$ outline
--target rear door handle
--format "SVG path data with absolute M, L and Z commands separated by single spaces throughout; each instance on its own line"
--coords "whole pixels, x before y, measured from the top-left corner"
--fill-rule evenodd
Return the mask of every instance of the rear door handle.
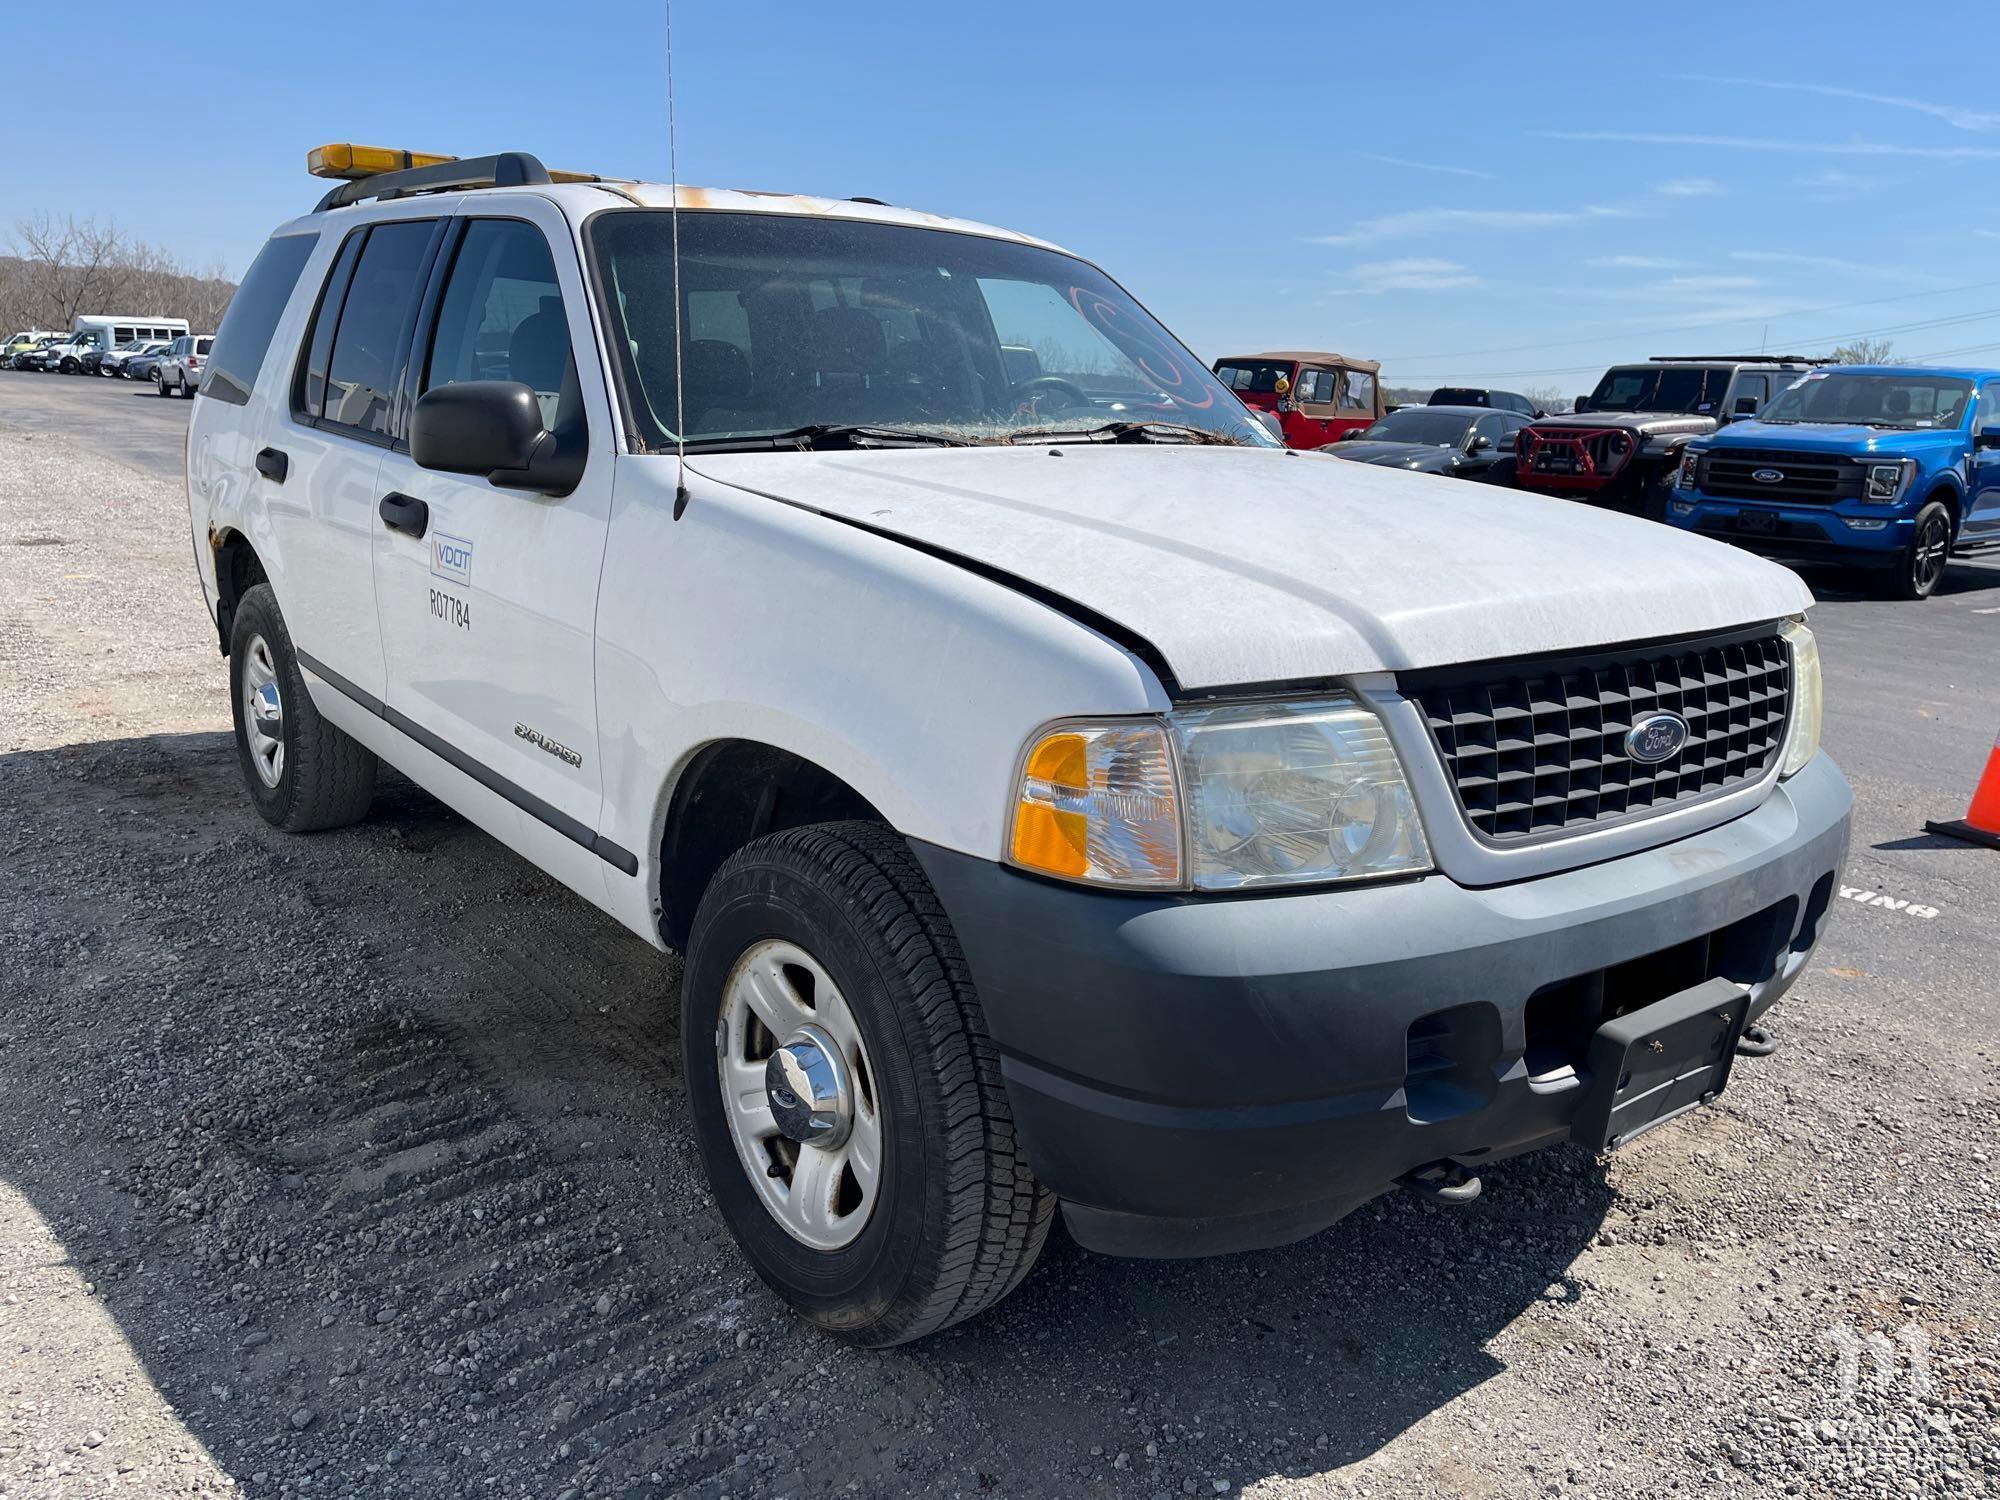
M 383 497 L 379 505 L 379 515 L 388 528 L 420 539 L 425 535 L 428 527 L 429 508 L 426 502 L 398 492 L 391 492 Z
M 288 476 L 288 454 L 273 447 L 265 447 L 258 452 L 255 459 L 256 470 L 264 477 L 276 483 L 282 484 Z

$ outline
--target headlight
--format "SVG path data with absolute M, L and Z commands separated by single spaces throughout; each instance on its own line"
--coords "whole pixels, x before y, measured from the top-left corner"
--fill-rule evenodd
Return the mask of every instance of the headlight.
M 1780 775 L 1787 778 L 1802 769 L 1818 751 L 1821 737 L 1823 702 L 1821 665 L 1814 635 L 1801 620 L 1791 620 L 1781 630 L 1792 652 L 1793 680 L 1791 718 Z
M 1366 879 L 1429 870 L 1432 862 L 1402 767 L 1377 716 L 1343 693 L 1298 702 L 1229 704 L 1177 712 L 1162 720 L 1060 725 L 1045 733 L 1029 750 L 1020 780 L 1010 849 L 1016 865 L 1067 878 L 1129 887 L 1221 890 Z
M 1684 490 L 1690 490 L 1696 488 L 1699 454 L 1684 449 L 1679 464 L 1677 480 L 1678 487 Z
M 1916 462 L 1906 459 L 1892 462 L 1874 463 L 1868 466 L 1863 498 L 1867 503 L 1895 503 L 1914 472 Z

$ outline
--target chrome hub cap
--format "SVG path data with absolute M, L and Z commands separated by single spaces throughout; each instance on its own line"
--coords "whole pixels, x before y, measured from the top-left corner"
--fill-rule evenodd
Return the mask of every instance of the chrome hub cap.
M 827 973 L 804 949 L 780 939 L 754 944 L 738 961 L 726 982 L 717 1030 L 718 1073 L 726 1117 L 740 1162 L 768 1211 L 794 1238 L 818 1250 L 836 1250 L 852 1242 L 864 1230 L 878 1198 L 883 1160 L 883 1131 L 869 1057 L 851 1010 Z
M 284 770 L 283 708 L 274 659 L 269 645 L 262 636 L 254 636 L 247 642 L 242 684 L 244 699 L 244 729 L 253 765 L 266 787 L 277 788 Z

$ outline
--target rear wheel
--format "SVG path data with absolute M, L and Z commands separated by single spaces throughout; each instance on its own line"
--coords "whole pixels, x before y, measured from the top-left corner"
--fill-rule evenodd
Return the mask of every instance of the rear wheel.
M 870 1348 L 904 1343 L 978 1314 L 1004 1297 L 1027 1275 L 1047 1235 L 1055 1200 L 1035 1182 L 1020 1154 L 993 1047 L 962 955 L 939 902 L 902 838 L 878 824 L 840 823 L 793 829 L 756 841 L 727 860 L 705 893 L 693 924 L 682 985 L 684 1063 L 698 1141 L 721 1214 L 760 1277 L 818 1327 Z
M 319 714 L 307 691 L 285 623 L 269 584 L 259 584 L 246 591 L 236 606 L 231 631 L 231 695 L 240 762 L 247 789 L 260 815 L 274 826 L 293 833 L 346 826 L 362 818 L 370 805 L 377 773 L 376 756 Z
M 1885 590 L 1889 597 L 1907 600 L 1921 600 L 1929 597 L 1943 579 L 1953 539 L 1950 511 L 1942 502 L 1932 501 L 1924 505 L 1915 519 L 1910 540 L 1884 578 Z

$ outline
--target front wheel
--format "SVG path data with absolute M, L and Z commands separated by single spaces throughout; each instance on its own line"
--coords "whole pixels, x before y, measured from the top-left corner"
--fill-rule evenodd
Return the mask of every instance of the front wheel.
M 682 986 L 682 1045 L 697 1140 L 719 1210 L 757 1274 L 815 1325 L 865 1347 L 908 1342 L 971 1317 L 1000 1301 L 1028 1274 L 1047 1236 L 1056 1200 L 1033 1179 L 1020 1152 L 994 1049 L 962 954 L 942 907 L 903 839 L 880 824 L 838 823 L 792 829 L 756 841 L 725 861 L 700 903 L 690 938 Z
M 155 395 L 163 398 L 168 396 L 169 392 L 163 375 L 156 371 L 153 378 L 156 389 Z
M 1923 506 L 1915 519 L 1910 540 L 1885 577 L 1885 591 L 1889 597 L 1906 600 L 1921 600 L 1930 597 L 1944 577 L 1952 543 L 1952 525 L 1948 508 L 1940 502 L 1932 501 Z
M 347 826 L 364 816 L 372 798 L 378 763 L 374 754 L 319 714 L 308 693 L 286 625 L 269 584 L 259 584 L 246 591 L 236 606 L 231 629 L 230 670 L 235 731 L 244 781 L 259 814 L 272 825 L 291 833 Z

